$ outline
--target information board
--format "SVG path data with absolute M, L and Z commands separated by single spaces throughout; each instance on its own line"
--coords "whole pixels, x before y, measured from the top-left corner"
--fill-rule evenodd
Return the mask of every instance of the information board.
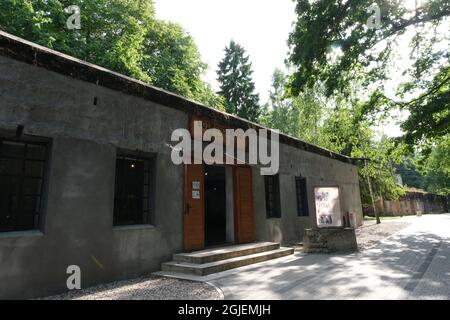
M 343 225 L 341 209 L 340 203 L 339 188 L 337 187 L 318 187 L 314 189 L 315 195 L 315 202 L 317 225 L 319 228 L 330 227 L 342 227 Z

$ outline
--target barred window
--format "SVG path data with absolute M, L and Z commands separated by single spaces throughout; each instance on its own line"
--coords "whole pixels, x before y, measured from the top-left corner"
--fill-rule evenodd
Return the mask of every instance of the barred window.
M 48 143 L 19 140 L 13 140 L 0 138 L 0 232 L 34 230 L 39 228 L 42 206 L 42 193 L 44 182 Z
M 266 206 L 266 210 L 267 218 L 281 218 L 280 192 L 279 189 L 279 175 L 274 175 L 272 176 L 265 176 L 265 188 Z
M 300 177 L 296 177 L 295 180 L 296 190 L 297 210 L 298 216 L 309 216 L 308 202 L 307 197 L 307 191 L 306 178 Z
M 153 184 L 152 182 L 154 158 L 145 158 L 130 156 L 123 154 L 118 154 L 116 161 L 116 176 L 115 187 L 114 210 L 114 225 L 117 226 L 131 225 L 150 224 L 152 211 L 152 190 Z

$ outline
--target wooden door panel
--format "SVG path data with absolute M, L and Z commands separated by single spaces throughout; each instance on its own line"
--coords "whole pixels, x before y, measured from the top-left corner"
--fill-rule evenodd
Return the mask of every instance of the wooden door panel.
M 252 176 L 252 171 L 251 167 L 234 167 L 234 199 L 235 225 L 236 243 L 247 243 L 255 241 L 255 234 L 253 214 L 253 199 Z
M 203 249 L 205 245 L 204 232 L 205 228 L 204 223 L 204 170 L 203 165 L 198 165 L 193 164 L 189 165 L 185 165 L 185 176 L 184 219 L 184 251 L 189 252 Z M 200 182 L 200 189 L 193 189 L 193 181 Z M 193 192 L 198 191 L 200 195 L 199 199 L 195 199 Z

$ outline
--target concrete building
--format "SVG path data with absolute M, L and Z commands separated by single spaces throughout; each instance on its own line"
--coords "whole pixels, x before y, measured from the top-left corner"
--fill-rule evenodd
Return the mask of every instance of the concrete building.
M 131 278 L 159 270 L 162 262 L 171 260 L 172 254 L 200 249 L 216 244 L 267 241 L 289 244 L 301 241 L 305 229 L 317 225 L 314 187 L 339 187 L 341 216 L 351 212 L 355 218 L 354 224 L 362 225 L 362 211 L 357 169 L 351 159 L 285 135 L 280 135 L 280 173 L 270 178 L 261 176 L 258 166 L 233 166 L 175 165 L 171 160 L 171 134 L 177 128 L 190 128 L 193 119 L 201 119 L 214 126 L 230 128 L 261 128 L 254 124 L 102 68 L 45 48 L 0 31 L 0 298 L 24 298 L 44 296 L 66 291 L 67 267 L 75 264 L 82 269 L 82 287 L 115 280 Z

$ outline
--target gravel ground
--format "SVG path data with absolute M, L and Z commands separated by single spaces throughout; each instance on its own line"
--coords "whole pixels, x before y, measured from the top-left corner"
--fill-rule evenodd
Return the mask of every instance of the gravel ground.
M 214 287 L 205 283 L 195 282 L 162 277 L 150 276 L 135 279 L 127 281 L 114 282 L 85 289 L 74 291 L 59 295 L 44 298 L 44 300 L 219 300 L 221 296 Z
M 407 218 L 396 219 L 391 220 L 387 219 L 381 221 L 381 224 L 377 225 L 375 221 L 365 221 L 363 226 L 357 229 L 356 230 L 357 241 L 359 250 L 364 250 L 369 248 L 375 245 L 380 241 L 388 237 L 394 233 L 406 227 L 411 223 L 411 219 L 409 217 Z

